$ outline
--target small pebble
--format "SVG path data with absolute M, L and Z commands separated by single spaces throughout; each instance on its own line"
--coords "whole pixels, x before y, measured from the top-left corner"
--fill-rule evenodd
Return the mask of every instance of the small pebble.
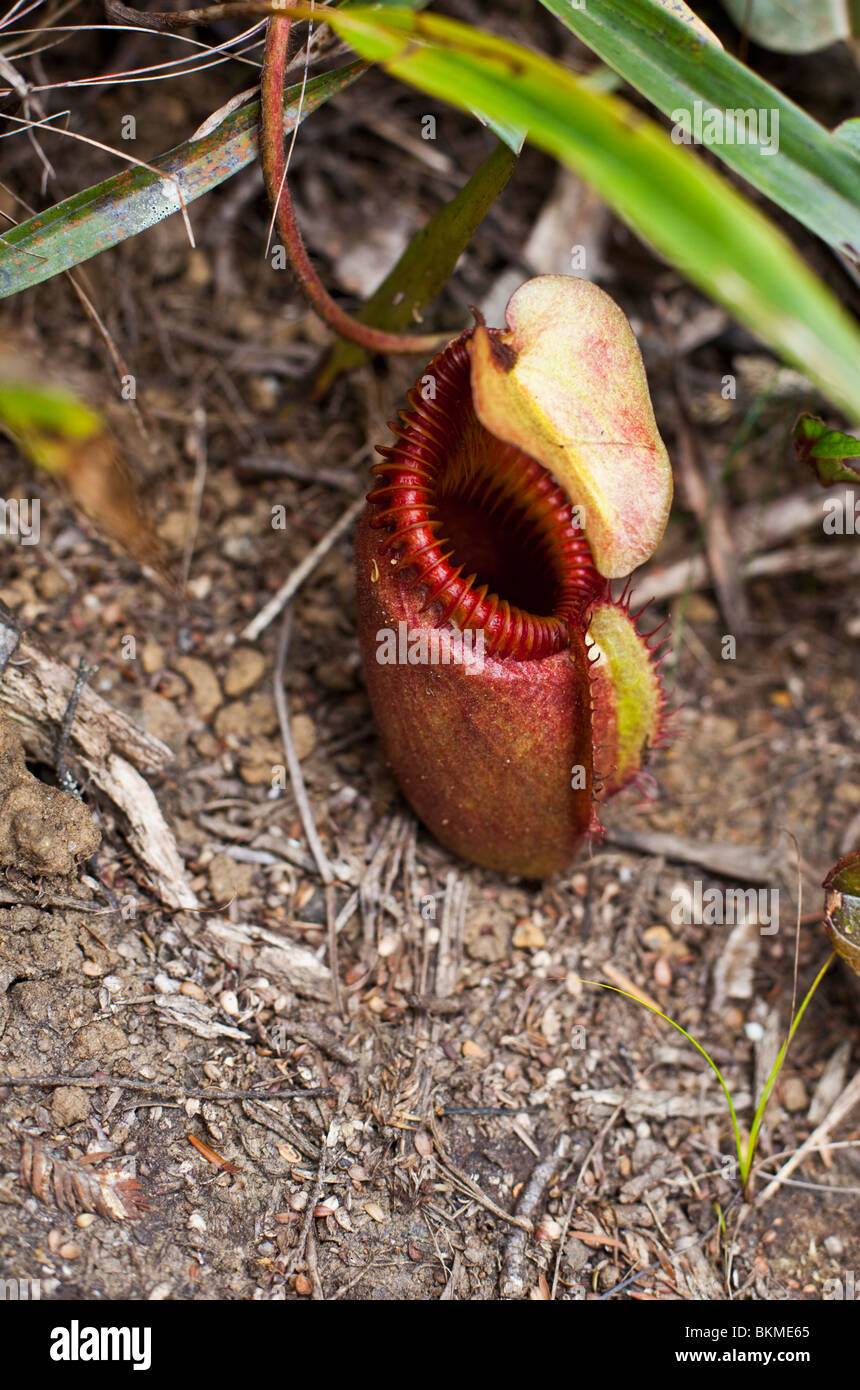
M 232 651 L 223 684 L 225 694 L 232 699 L 244 694 L 256 685 L 262 678 L 266 670 L 266 659 L 256 647 L 239 646 Z
M 794 1113 L 805 1111 L 809 1104 L 807 1092 L 803 1081 L 798 1077 L 790 1077 L 782 1082 L 782 1101 L 787 1111 Z
M 673 979 L 672 969 L 669 961 L 665 956 L 660 956 L 655 963 L 653 973 L 654 979 L 657 984 L 663 988 L 667 988 L 671 986 Z
M 206 1000 L 206 992 L 195 982 L 186 980 L 182 982 L 180 989 L 180 993 L 185 996 L 200 1001 Z
M 147 641 L 141 649 L 140 657 L 144 672 L 150 676 L 163 669 L 165 656 L 163 647 L 155 642 Z
M 545 934 L 540 926 L 531 919 L 526 919 L 518 923 L 514 931 L 512 941 L 515 948 L 523 950 L 537 950 L 545 946 L 546 942 Z
M 297 714 L 290 719 L 290 727 L 296 754 L 301 762 L 310 755 L 316 747 L 317 741 L 316 729 L 313 721 L 307 714 Z

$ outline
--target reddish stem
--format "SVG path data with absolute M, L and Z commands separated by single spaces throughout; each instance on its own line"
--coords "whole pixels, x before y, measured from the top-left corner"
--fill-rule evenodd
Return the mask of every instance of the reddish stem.
M 261 159 L 267 192 L 276 213 L 276 224 L 292 269 L 306 298 L 319 316 L 338 334 L 371 352 L 396 353 L 426 353 L 437 347 L 443 334 L 419 335 L 394 334 L 363 324 L 340 308 L 327 292 L 312 265 L 302 238 L 286 179 L 283 131 L 283 90 L 291 19 L 273 15 L 268 22 L 261 81 Z

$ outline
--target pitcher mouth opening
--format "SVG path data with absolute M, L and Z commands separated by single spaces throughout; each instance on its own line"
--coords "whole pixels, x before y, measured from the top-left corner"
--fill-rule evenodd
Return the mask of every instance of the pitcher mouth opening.
M 396 557 L 407 582 L 424 591 L 423 609 L 436 623 L 483 630 L 487 653 L 500 659 L 535 660 L 567 649 L 571 624 L 605 587 L 571 502 L 543 465 L 522 451 L 497 439 L 480 424 L 472 403 L 468 338 L 464 333 L 432 360 L 418 386 L 408 393 L 409 409 L 389 426 L 398 438 L 396 445 L 377 448 L 384 461 L 372 468 L 379 483 L 367 497 L 374 509 L 371 525 L 388 531 L 382 550 Z

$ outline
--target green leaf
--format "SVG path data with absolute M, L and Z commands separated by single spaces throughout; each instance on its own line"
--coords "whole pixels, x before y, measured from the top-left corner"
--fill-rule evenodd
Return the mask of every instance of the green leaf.
M 724 6 L 740 30 L 757 44 L 777 52 L 798 54 L 813 52 L 850 37 L 852 30 L 847 0 L 803 0 L 799 3 L 788 3 L 783 0 L 728 0 L 723 0 Z
M 400 332 L 414 325 L 416 312 L 440 291 L 452 273 L 459 257 L 488 211 L 508 181 L 516 162 L 515 154 L 501 142 L 448 204 L 441 208 L 415 236 L 391 272 L 355 316 L 361 322 L 390 332 Z M 323 394 L 339 374 L 364 362 L 368 355 L 358 344 L 338 340 L 314 385 L 317 394 Z
M 793 432 L 793 439 L 797 457 L 811 466 L 822 486 L 826 487 L 843 482 L 855 483 L 860 479 L 860 440 L 850 435 L 831 429 L 821 420 L 805 413 L 799 417 Z M 844 462 L 854 458 L 855 463 Z
M 834 139 L 841 142 L 846 146 L 860 159 L 860 118 L 856 117 L 847 119 L 834 129 L 833 134 Z
M 67 388 L 47 383 L 38 385 L 13 379 L 0 378 L 0 427 L 10 434 L 34 462 L 52 471 L 62 471 L 55 463 L 52 448 L 57 439 L 79 443 L 85 441 L 102 430 L 101 417 Z
M 474 108 L 471 112 L 479 121 L 490 129 L 515 155 L 519 155 L 527 133 L 523 127 Z M 376 7 L 380 9 L 409 9 L 413 11 L 426 9 L 431 0 L 376 0 Z M 346 0 L 343 6 L 345 10 L 361 8 L 360 0 Z
M 582 984 L 593 985 L 632 1000 L 672 1026 L 688 1040 L 706 1060 L 717 1078 L 727 1102 L 738 1158 L 741 1181 L 745 1190 L 749 1180 L 760 1128 L 769 1099 L 792 1041 L 808 1005 L 834 958 L 832 953 L 818 972 L 791 1024 L 787 1037 L 783 1041 L 757 1104 L 748 1140 L 744 1143 L 731 1092 L 716 1062 L 699 1042 L 676 1021 L 642 996 L 599 981 L 588 980 L 575 976 L 567 977 Z M 832 874 L 846 865 L 849 860 L 842 860 Z
M 569 977 L 581 984 L 593 985 L 632 1000 L 675 1028 L 705 1059 L 717 1078 L 727 1103 L 738 1155 L 739 1165 L 742 1170 L 744 1162 L 744 1150 L 740 1128 L 731 1091 L 716 1062 L 694 1036 L 672 1018 L 642 996 L 602 982 L 585 979 L 575 976 Z
M 329 23 L 357 51 L 418 88 L 466 109 L 478 107 L 527 126 L 530 140 L 567 164 L 596 188 L 609 204 L 664 256 L 698 286 L 732 312 L 784 358 L 810 377 L 826 397 L 850 414 L 860 413 L 860 330 L 836 299 L 815 277 L 782 233 L 705 163 L 671 140 L 653 123 L 616 97 L 592 90 L 551 60 L 510 42 L 436 15 L 364 8 L 328 14 Z M 685 40 L 701 49 L 694 33 L 682 23 Z
M 55 476 L 66 489 L 74 503 L 115 543 L 141 564 L 151 565 L 165 577 L 167 570 L 164 547 L 148 516 L 135 470 L 131 467 L 103 415 L 64 384 L 44 379 L 44 374 L 21 376 L 22 363 L 16 355 L 0 356 L 0 431 L 8 435 L 27 460 Z M 39 371 L 36 363 L 28 371 Z
M 745 1152 L 741 1154 L 741 1176 L 745 1189 L 748 1180 L 756 1148 L 759 1133 L 770 1096 L 781 1071 L 788 1050 L 808 1005 L 835 957 L 831 954 L 820 969 L 805 996 L 792 1022 L 787 1036 L 782 1043 L 774 1063 L 769 1074 L 757 1105 Z
M 203 138 L 189 140 L 152 162 L 161 175 L 137 166 L 79 193 L 5 232 L 0 240 L 0 298 L 7 297 L 70 268 L 156 224 L 180 208 L 178 188 L 186 205 L 238 172 L 256 158 L 259 104 L 254 102 L 233 113 Z M 300 84 L 285 91 L 284 124 L 289 131 L 331 97 L 346 88 L 364 71 L 364 64 L 356 63 L 308 81 L 302 102 Z
M 527 136 L 527 131 L 522 125 L 498 118 L 474 108 L 472 113 L 497 136 L 499 140 L 511 150 L 515 156 L 519 154 Z
M 651 0 L 624 0 L 622 17 L 617 0 L 589 0 L 586 9 L 572 8 L 568 0 L 541 0 L 545 7 L 676 124 L 700 116 L 704 133 L 708 111 L 753 111 L 760 121 L 763 113 L 768 122 L 758 130 L 767 140 L 776 128 L 779 146 L 770 153 L 762 153 L 763 146 L 746 143 L 712 143 L 712 152 L 758 189 L 834 247 L 860 261 L 860 162 L 856 150 L 836 138 L 805 112 L 718 45 L 697 36 L 688 25 Z

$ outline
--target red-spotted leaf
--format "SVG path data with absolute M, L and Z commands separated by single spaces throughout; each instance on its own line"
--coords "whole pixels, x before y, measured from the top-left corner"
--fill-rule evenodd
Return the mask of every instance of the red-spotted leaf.
M 852 436 L 829 428 L 822 420 L 807 414 L 799 416 L 793 432 L 796 456 L 812 468 L 823 488 L 837 483 L 858 481 L 860 477 L 860 440 Z

